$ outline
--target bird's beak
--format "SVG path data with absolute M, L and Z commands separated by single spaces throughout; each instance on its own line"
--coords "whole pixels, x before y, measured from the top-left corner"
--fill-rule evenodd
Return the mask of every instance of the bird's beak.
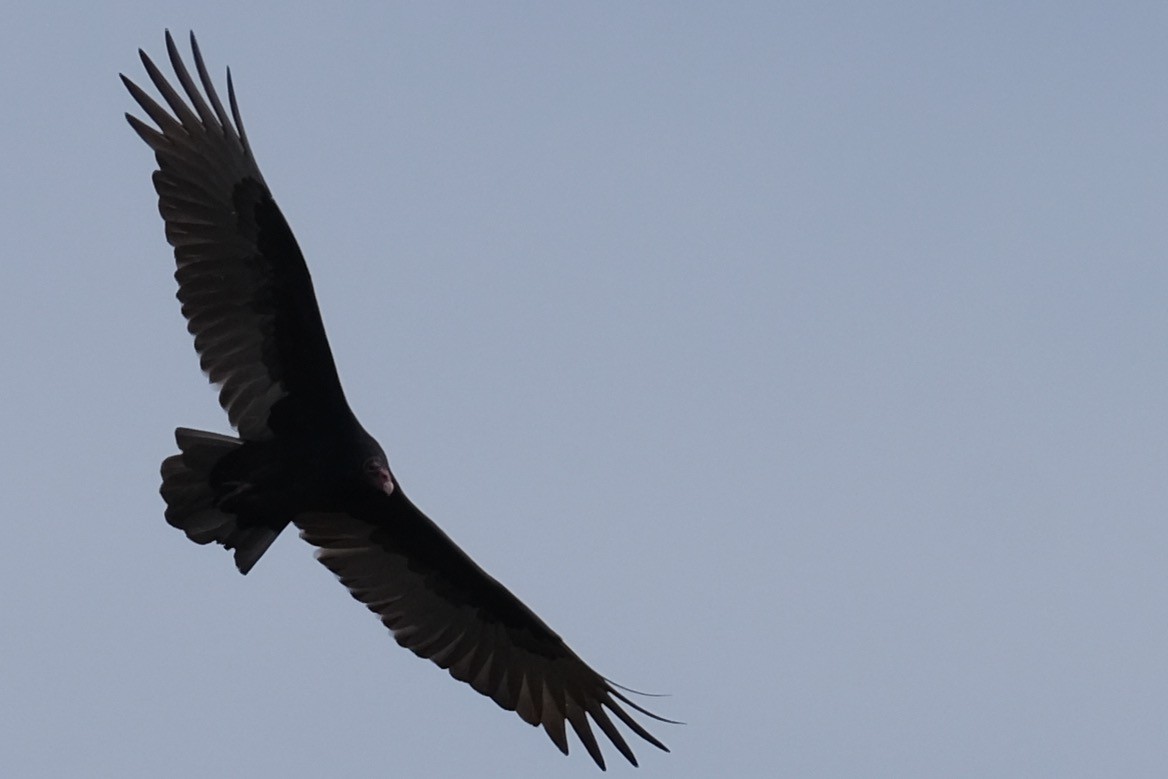
M 388 495 L 392 494 L 396 486 L 393 478 L 388 468 L 383 466 L 377 469 L 376 475 L 383 492 Z

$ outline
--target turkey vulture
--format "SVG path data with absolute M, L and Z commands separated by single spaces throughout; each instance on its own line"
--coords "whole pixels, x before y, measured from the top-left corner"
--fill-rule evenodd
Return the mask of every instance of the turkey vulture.
M 324 565 L 389 628 L 398 643 L 434 663 L 532 725 L 541 725 L 558 748 L 567 755 L 566 722 L 601 769 L 606 766 L 589 718 L 634 766 L 637 760 L 609 713 L 648 743 L 669 751 L 623 708 L 669 723 L 638 705 L 576 655 L 535 613 L 482 569 L 408 499 L 390 469 L 381 446 L 363 429 L 346 402 L 325 334 L 305 260 L 256 163 L 244 129 L 228 70 L 228 113 L 216 93 L 193 34 L 190 40 L 198 81 L 191 77 L 168 31 L 166 47 L 184 99 L 143 51 L 138 53 L 166 108 L 123 75 L 121 80 L 154 126 L 128 113 L 129 124 L 154 152 L 159 169 L 152 175 L 168 242 L 174 247 L 178 297 L 204 371 L 219 389 L 219 400 L 239 438 L 184 428 L 175 430 L 179 453 L 164 459 L 161 470 L 166 520 L 200 545 L 215 542 L 232 551 L 240 573 L 247 574 L 287 524 L 293 523 Z

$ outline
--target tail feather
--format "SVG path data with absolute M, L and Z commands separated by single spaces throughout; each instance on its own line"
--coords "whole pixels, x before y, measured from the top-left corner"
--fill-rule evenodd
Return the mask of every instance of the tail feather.
M 277 518 L 252 516 L 232 510 L 231 498 L 246 492 L 252 487 L 246 480 L 246 474 L 229 474 L 225 459 L 244 445 L 240 439 L 214 433 L 178 427 L 175 438 L 181 452 L 165 459 L 161 466 L 162 484 L 160 491 L 167 505 L 165 516 L 169 524 L 184 531 L 191 540 L 200 544 L 216 542 L 234 551 L 235 564 L 242 574 L 247 574 L 288 523 Z

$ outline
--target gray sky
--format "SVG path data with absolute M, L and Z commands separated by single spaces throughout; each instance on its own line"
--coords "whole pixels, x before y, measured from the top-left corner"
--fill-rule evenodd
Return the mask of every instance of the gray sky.
M 245 579 L 221 550 L 197 547 L 163 522 L 157 472 L 176 425 L 228 430 L 185 333 L 150 177 L 154 160 L 121 117 L 133 105 L 115 76 L 144 79 L 136 48 L 163 56 L 162 29 L 196 30 L 216 80 L 230 64 L 257 159 L 307 255 L 348 398 L 415 501 L 603 674 L 635 688 L 672 694 L 650 706 L 689 725 L 654 729 L 674 753 L 641 748 L 639 776 L 957 777 L 1162 776 L 1168 773 L 1168 521 L 1168 348 L 1166 8 L 1162 3 L 796 4 L 355 4 L 332 12 L 264 3 L 26 4 L 0 12 L 0 215 L 6 244 L 0 270 L 0 378 L 5 561 L 0 567 L 0 762 L 9 776 L 597 776 L 582 748 L 565 760 L 544 736 L 402 649 L 289 532 Z

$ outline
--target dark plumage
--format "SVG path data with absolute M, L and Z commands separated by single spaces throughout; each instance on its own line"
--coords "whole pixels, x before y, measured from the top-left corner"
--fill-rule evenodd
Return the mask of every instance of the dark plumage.
M 359 425 L 342 392 L 305 261 L 255 162 L 241 119 L 228 71 L 229 114 L 216 95 L 193 35 L 191 41 L 198 81 L 190 76 L 168 32 L 166 46 L 184 99 L 143 52 L 141 61 L 168 108 L 164 108 L 123 75 L 123 82 L 154 126 L 128 114 L 128 122 L 155 153 L 159 168 L 152 177 L 177 265 L 178 296 L 203 369 L 220 389 L 219 400 L 239 438 L 181 428 L 175 434 L 180 451 L 161 464 L 167 521 L 201 545 L 214 541 L 234 551 L 236 566 L 246 575 L 289 522 L 317 549 L 317 558 L 390 629 L 397 641 L 534 725 L 542 725 L 557 747 L 567 754 L 566 724 L 570 724 L 598 766 L 605 765 L 590 719 L 633 765 L 637 760 L 609 715 L 651 744 L 665 750 L 623 707 L 665 722 L 633 702 L 579 658 L 538 616 L 470 559 L 407 498 L 391 472 L 381 446 Z

